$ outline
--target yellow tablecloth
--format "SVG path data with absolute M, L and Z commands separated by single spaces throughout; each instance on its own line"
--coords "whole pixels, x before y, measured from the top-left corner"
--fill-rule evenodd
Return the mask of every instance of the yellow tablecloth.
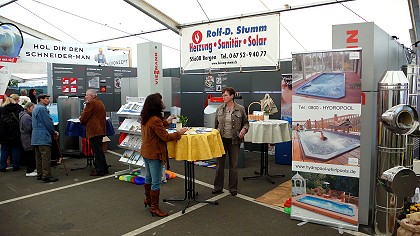
M 218 157 L 221 157 L 225 152 L 220 134 L 218 130 L 214 129 L 210 132 L 199 134 L 190 134 L 191 132 L 195 132 L 195 128 L 191 128 L 186 134 L 182 135 L 181 139 L 176 141 L 169 142 L 167 143 L 168 153 L 169 157 L 178 160 L 196 161 L 203 160 L 207 160 Z
M 291 134 L 288 122 L 283 120 L 267 120 L 265 121 L 248 122 L 250 126 L 247 133 L 244 138 L 244 142 L 261 143 L 279 143 L 284 142 L 291 141 Z

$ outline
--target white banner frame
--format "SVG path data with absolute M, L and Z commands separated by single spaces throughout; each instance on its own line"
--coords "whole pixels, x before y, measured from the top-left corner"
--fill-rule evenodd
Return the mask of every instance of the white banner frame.
M 360 96 L 361 88 L 357 86 L 352 87 L 347 85 L 361 83 L 361 50 L 357 48 L 353 49 L 337 49 L 319 52 L 292 53 L 293 61 L 296 65 L 292 72 L 292 88 L 285 87 L 292 95 L 292 113 L 293 140 L 292 144 L 294 149 L 292 159 L 292 180 L 297 184 L 292 184 L 292 207 L 291 218 L 346 229 L 357 230 L 359 225 L 359 218 L 358 214 L 359 206 L 354 199 L 359 198 L 360 158 L 360 125 L 362 100 Z M 329 151 L 329 153 L 314 153 L 310 151 L 306 152 L 305 146 L 312 145 L 319 145 L 315 148 L 326 150 L 330 147 L 336 147 L 337 151 Z M 330 85 L 342 92 L 333 93 L 328 90 L 328 86 L 323 87 L 319 84 Z M 337 142 L 337 136 L 347 139 L 359 140 L 346 143 Z M 333 53 L 342 56 L 334 59 L 340 63 L 334 64 Z M 351 132 L 346 124 L 347 119 L 353 129 Z M 318 77 L 325 75 L 327 79 L 322 80 Z M 336 208 L 327 208 L 326 205 L 332 205 Z M 345 57 L 344 52 L 348 52 L 348 58 Z M 331 64 L 327 59 L 331 57 Z M 348 185 L 353 186 L 350 191 Z M 316 63 L 312 64 L 315 57 Z M 338 79 L 332 81 L 333 77 Z M 336 209 L 347 209 L 342 211 Z M 301 70 L 296 68 L 306 68 Z M 326 179 L 330 180 L 321 182 Z

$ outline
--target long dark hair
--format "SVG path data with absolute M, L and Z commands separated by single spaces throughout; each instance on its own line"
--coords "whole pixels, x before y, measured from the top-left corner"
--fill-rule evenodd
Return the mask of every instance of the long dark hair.
M 33 94 L 33 92 L 37 90 L 33 89 L 30 89 L 29 92 L 28 96 L 30 99 L 32 103 L 36 104 L 37 102 L 36 95 Z
M 153 116 L 157 116 L 163 119 L 162 114 L 163 109 L 165 108 L 162 101 L 162 96 L 160 93 L 157 93 L 147 96 L 141 114 L 141 125 L 145 125 L 149 119 Z

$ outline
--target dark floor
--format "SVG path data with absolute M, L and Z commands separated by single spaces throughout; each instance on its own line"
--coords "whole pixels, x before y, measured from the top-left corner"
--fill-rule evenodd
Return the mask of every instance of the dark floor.
M 142 204 L 144 195 L 142 186 L 116 180 L 113 175 L 102 177 L 91 177 L 89 168 L 82 170 L 70 171 L 70 168 L 81 167 L 87 165 L 85 159 L 69 158 L 65 160 L 69 175 L 66 177 L 63 165 L 53 167 L 52 174 L 61 180 L 53 183 L 43 183 L 34 177 L 25 177 L 25 171 L 0 173 L 0 186 L 2 186 L 0 194 L 0 234 L 9 236 L 18 235 L 108 235 L 198 235 L 309 235 L 313 236 L 340 235 L 337 230 L 329 227 L 310 223 L 297 227 L 298 221 L 291 220 L 289 216 L 278 209 L 274 209 L 257 203 L 253 200 L 291 178 L 291 171 L 290 166 L 278 165 L 274 163 L 274 157 L 270 155 L 270 174 L 284 173 L 287 177 L 274 179 L 277 184 L 272 184 L 264 179 L 242 181 L 242 177 L 253 175 L 255 170 L 259 169 L 259 153 L 246 152 L 246 167 L 239 170 L 239 195 L 235 197 L 230 196 L 227 191 L 221 195 L 211 195 L 211 186 L 215 173 L 214 169 L 197 166 L 195 168 L 197 198 L 201 200 L 218 199 L 219 205 L 210 205 L 191 203 L 185 214 L 180 214 L 186 202 L 160 203 L 162 209 L 172 214 L 165 218 L 152 217 Z M 184 179 L 179 177 L 162 184 L 161 191 L 161 198 L 184 198 Z M 128 168 L 125 164 L 118 162 L 119 157 L 110 153 L 106 153 L 108 163 L 112 165 L 110 173 Z M 184 176 L 184 167 L 183 162 L 171 160 L 171 170 Z M 113 150 L 122 154 L 124 150 Z

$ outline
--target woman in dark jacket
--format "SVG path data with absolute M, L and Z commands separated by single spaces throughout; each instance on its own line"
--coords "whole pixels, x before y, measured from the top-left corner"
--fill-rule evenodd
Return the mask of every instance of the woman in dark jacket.
M 27 102 L 24 107 L 24 111 L 21 112 L 19 117 L 20 123 L 20 127 L 21 141 L 23 149 L 23 153 L 24 155 L 27 159 L 27 165 L 26 176 L 29 177 L 33 177 L 37 176 L 37 172 L 34 172 L 34 171 L 36 167 L 35 152 L 34 148 L 31 144 L 32 128 L 32 112 L 35 105 L 31 102 Z
M 35 89 L 30 89 L 29 91 L 29 95 L 28 95 L 30 99 L 33 104 L 37 104 L 36 91 Z
M 5 100 L 4 106 L 0 108 L 0 139 L 1 149 L 0 168 L 0 172 L 6 172 L 7 164 L 7 158 L 11 153 L 13 166 L 13 171 L 16 171 L 20 169 L 19 166 L 20 155 L 21 145 L 19 123 L 19 113 L 23 110 L 22 106 L 18 104 L 19 100 L 19 95 L 13 94 Z
M 180 139 L 182 134 L 186 132 L 188 128 L 183 128 L 174 133 L 169 134 L 166 129 L 166 128 L 174 117 L 169 117 L 166 121 L 162 116 L 162 112 L 164 108 L 162 97 L 159 93 L 155 93 L 148 96 L 145 101 L 141 114 L 141 123 L 142 139 L 141 154 L 144 159 L 146 171 L 145 184 L 144 183 L 146 199 L 144 201 L 145 207 L 150 204 L 150 212 L 152 216 L 156 215 L 162 217 L 169 215 L 159 209 L 159 201 L 160 187 L 162 172 L 162 166 L 165 162 L 168 156 L 166 146 L 166 142 Z

